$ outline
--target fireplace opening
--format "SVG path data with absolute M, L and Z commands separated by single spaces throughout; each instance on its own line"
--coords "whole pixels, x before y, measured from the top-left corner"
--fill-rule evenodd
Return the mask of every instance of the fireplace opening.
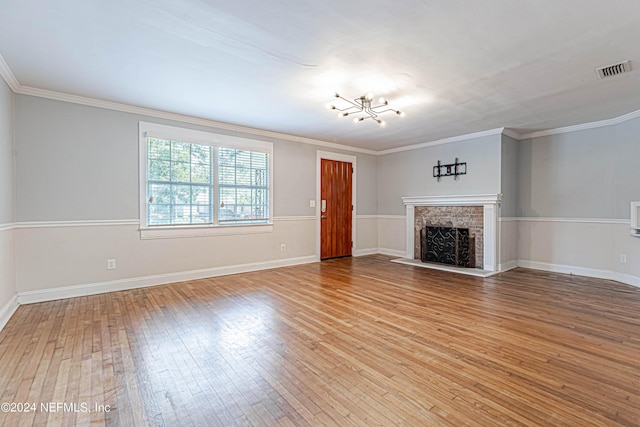
M 420 230 L 420 243 L 421 249 L 420 254 L 421 261 L 426 262 L 433 262 L 440 263 L 462 267 L 475 268 L 475 238 L 470 235 L 469 228 L 446 227 L 436 226 L 426 226 Z
M 411 222 L 413 223 L 414 249 L 412 258 L 423 261 L 421 236 L 423 232 L 426 232 L 425 227 L 440 227 L 464 229 L 468 229 L 469 233 L 471 249 L 471 265 L 476 266 L 471 268 L 477 268 L 481 269 L 485 266 L 484 261 L 484 210 L 483 206 L 416 206 L 413 211 L 414 217 Z M 448 264 L 454 266 L 456 264 Z

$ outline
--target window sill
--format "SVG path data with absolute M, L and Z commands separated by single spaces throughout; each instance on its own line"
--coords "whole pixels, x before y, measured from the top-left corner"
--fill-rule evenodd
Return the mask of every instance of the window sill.
M 266 223 L 262 224 L 217 225 L 217 226 L 208 225 L 204 226 L 174 226 L 152 227 L 140 228 L 140 234 L 141 240 L 154 239 L 186 238 L 195 237 L 205 237 L 227 235 L 235 235 L 254 234 L 269 233 L 273 232 L 273 223 Z

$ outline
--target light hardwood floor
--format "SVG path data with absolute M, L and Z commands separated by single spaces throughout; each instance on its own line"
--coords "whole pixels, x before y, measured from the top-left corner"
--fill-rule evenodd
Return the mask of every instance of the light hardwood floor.
M 0 335 L 0 403 L 36 403 L 35 412 L 0 414 L 2 425 L 163 425 L 167 426 L 312 425 L 499 426 L 503 425 L 542 426 L 640 425 L 640 289 L 613 282 L 521 269 L 483 279 L 392 263 L 384 256 L 366 256 L 121 292 L 21 306 Z

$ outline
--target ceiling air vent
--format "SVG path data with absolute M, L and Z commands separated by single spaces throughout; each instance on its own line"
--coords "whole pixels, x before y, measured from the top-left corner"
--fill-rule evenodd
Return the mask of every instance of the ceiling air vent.
M 602 79 L 618 75 L 627 72 L 631 71 L 631 62 L 629 60 L 616 64 L 596 69 L 598 73 L 600 79 Z

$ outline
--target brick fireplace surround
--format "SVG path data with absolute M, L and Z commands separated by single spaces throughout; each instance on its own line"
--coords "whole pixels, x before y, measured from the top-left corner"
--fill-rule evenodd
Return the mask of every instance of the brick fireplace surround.
M 497 271 L 498 253 L 498 222 L 501 194 L 484 194 L 481 195 L 402 197 L 403 202 L 406 208 L 406 258 L 411 260 L 420 259 L 420 239 L 419 229 L 429 225 L 437 225 L 470 228 L 470 234 L 476 238 L 476 266 L 487 271 Z

